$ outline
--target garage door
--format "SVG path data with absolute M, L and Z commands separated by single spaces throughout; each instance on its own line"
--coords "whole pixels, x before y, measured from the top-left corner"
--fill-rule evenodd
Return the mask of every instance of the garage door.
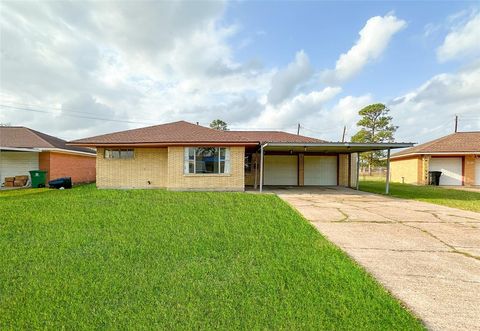
M 337 185 L 337 156 L 305 156 L 304 161 L 304 185 L 318 185 L 333 186 Z
M 441 171 L 442 173 L 440 180 L 440 185 L 462 186 L 462 158 L 458 157 L 453 157 L 451 158 L 431 158 L 430 162 L 429 171 Z
M 29 175 L 29 170 L 36 170 L 39 168 L 38 157 L 38 153 L 32 152 L 8 152 L 2 151 L 0 154 L 0 179 L 3 184 L 5 177 L 13 177 L 17 175 Z
M 476 158 L 475 171 L 475 185 L 480 185 L 480 158 Z
M 265 167 L 264 172 L 264 185 L 297 185 L 297 169 L 298 163 L 296 155 L 284 155 L 280 156 L 276 155 L 266 155 L 264 158 Z

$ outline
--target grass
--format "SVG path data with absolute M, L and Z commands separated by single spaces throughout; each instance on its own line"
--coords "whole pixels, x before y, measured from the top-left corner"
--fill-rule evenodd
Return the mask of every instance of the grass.
M 90 185 L 67 190 L 25 190 L 0 193 L 0 329 L 303 329 L 414 330 L 423 328 L 422 324 L 385 291 L 375 280 L 340 250 L 321 236 L 309 223 L 276 196 L 238 193 L 216 193 L 172 192 L 157 190 L 98 190 Z
M 480 193 L 476 192 L 450 189 L 432 186 L 419 186 L 407 184 L 395 183 L 390 183 L 390 195 L 396 197 L 407 199 L 411 199 L 462 209 L 471 211 L 480 212 Z M 360 190 L 374 193 L 385 194 L 385 182 L 374 180 L 370 180 L 366 181 L 360 181 Z

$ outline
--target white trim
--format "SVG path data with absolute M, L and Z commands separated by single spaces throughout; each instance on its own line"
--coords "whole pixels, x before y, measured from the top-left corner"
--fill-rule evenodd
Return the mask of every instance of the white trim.
M 25 148 L 7 147 L 1 147 L 0 145 L 0 151 L 13 151 L 30 152 L 37 152 L 37 153 L 41 152 L 41 150 L 34 148 Z
M 260 150 L 260 179 L 259 192 L 262 192 L 263 190 L 263 182 L 264 162 L 264 148 L 269 144 L 267 143 L 263 145 L 261 145 Z
M 292 143 L 284 142 L 286 143 L 278 142 L 269 142 L 267 146 L 290 147 L 355 147 L 376 148 L 380 148 L 384 149 L 393 148 L 401 148 L 412 147 L 415 143 L 355 143 L 351 142 L 341 143 L 332 142 L 316 143 Z
M 69 150 L 57 148 L 41 148 L 38 150 L 48 152 L 54 152 L 66 154 L 78 154 L 92 157 L 96 157 L 97 155 L 95 151 L 91 151 L 93 152 L 91 153 L 79 151 Z
M 391 159 L 401 158 L 410 156 L 423 155 L 460 155 L 458 156 L 467 155 L 480 155 L 480 151 L 476 152 L 421 152 L 411 153 L 399 155 L 393 155 L 392 154 Z
M 231 175 L 230 162 L 230 147 L 218 146 L 212 147 L 218 151 L 218 173 L 197 173 L 197 158 L 196 149 L 201 148 L 210 147 L 208 146 L 189 146 L 184 148 L 184 161 L 183 171 L 185 176 L 197 176 L 220 175 L 224 175 L 229 176 Z M 194 155 L 193 163 L 194 167 L 194 172 L 192 173 L 189 172 L 190 169 L 189 166 L 191 160 L 189 158 L 189 154 L 190 149 L 194 150 L 193 156 Z M 220 172 L 221 168 L 221 149 L 225 150 L 224 168 L 224 172 Z
M 92 157 L 96 157 L 96 152 L 92 151 L 92 153 L 62 149 L 58 148 L 24 148 L 10 147 L 6 147 L 0 146 L 0 150 L 13 151 L 35 152 L 39 153 L 42 152 L 54 152 L 66 154 L 77 154 L 84 155 Z

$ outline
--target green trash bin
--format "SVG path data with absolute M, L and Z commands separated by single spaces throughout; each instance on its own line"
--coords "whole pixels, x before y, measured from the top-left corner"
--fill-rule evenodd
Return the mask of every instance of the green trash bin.
M 41 188 L 46 186 L 46 177 L 47 171 L 37 170 L 31 170 L 33 171 L 29 171 L 31 178 L 31 186 L 34 188 Z

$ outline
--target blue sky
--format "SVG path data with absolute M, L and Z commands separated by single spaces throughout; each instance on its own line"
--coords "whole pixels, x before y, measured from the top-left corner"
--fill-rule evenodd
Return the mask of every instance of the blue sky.
M 348 50 L 358 37 L 358 32 L 369 18 L 391 13 L 407 22 L 407 28 L 394 37 L 381 58 L 368 66 L 353 80 L 344 85 L 345 90 L 352 94 L 371 93 L 381 101 L 385 102 L 411 90 L 412 86 L 418 86 L 439 72 L 451 72 L 463 66 L 463 61 L 457 60 L 439 63 L 435 49 L 440 45 L 448 31 L 448 21 L 453 16 L 479 9 L 475 2 L 449 1 L 433 2 L 425 1 L 381 2 L 377 1 L 361 2 L 299 2 L 241 2 L 230 5 L 224 21 L 238 23 L 241 27 L 240 33 L 231 42 L 238 45 L 246 40 L 250 41 L 247 46 L 241 48 L 235 53 L 241 61 L 257 59 L 272 66 L 281 67 L 291 61 L 292 54 L 301 49 L 305 50 L 309 57 L 313 66 L 320 69 L 332 67 L 340 54 Z M 425 34 L 429 26 L 435 26 L 435 30 L 428 35 Z
M 298 2 L 250 1 L 228 2 L 141 2 L 130 3 L 54 2 L 24 3 L 3 1 L 2 6 L 0 69 L 0 122 L 27 126 L 68 139 L 183 119 L 208 125 L 214 118 L 223 118 L 233 128 L 294 130 L 299 121 L 304 128 L 301 133 L 336 141 L 345 124 L 348 136 L 355 134 L 358 109 L 370 103 L 383 102 L 390 107 L 395 124 L 399 126 L 397 140 L 421 142 L 452 132 L 454 114 L 460 115 L 460 130 L 480 130 L 480 7 L 477 2 L 446 1 Z

